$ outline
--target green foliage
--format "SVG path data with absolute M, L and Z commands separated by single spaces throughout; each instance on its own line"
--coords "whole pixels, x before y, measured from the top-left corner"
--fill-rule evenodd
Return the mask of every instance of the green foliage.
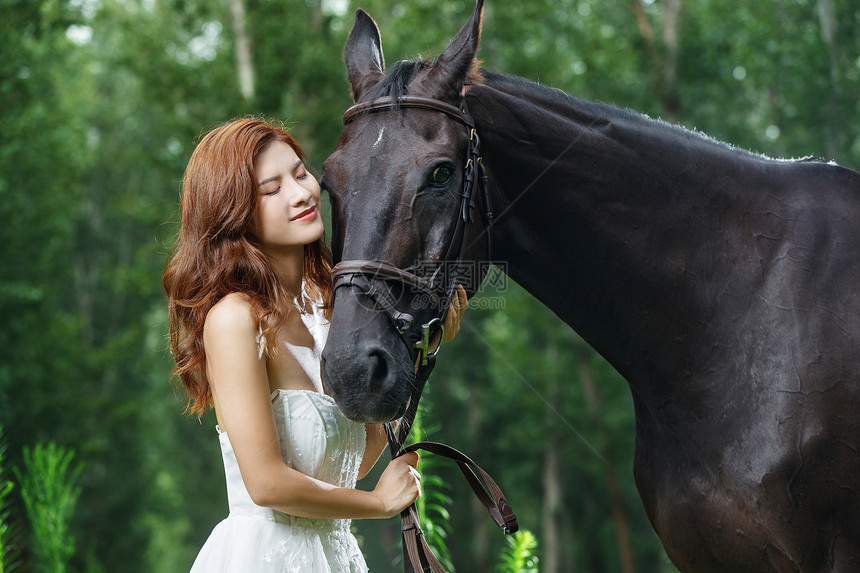
M 11 525 L 9 521 L 10 513 L 7 499 L 11 493 L 14 487 L 14 482 L 2 479 L 2 465 L 0 465 L 0 573 L 9 573 L 14 570 L 16 562 L 17 554 L 14 546 L 10 543 L 11 532 Z M 2 455 L 0 455 L 0 464 L 2 464 Z
M 32 527 L 32 548 L 38 570 L 47 573 L 62 573 L 68 570 L 70 560 L 75 550 L 75 538 L 69 526 L 82 490 L 75 484 L 82 470 L 82 464 L 73 465 L 74 451 L 51 442 L 46 446 L 38 443 L 33 449 L 25 448 L 23 452 L 24 470 L 15 467 L 15 473 L 21 488 L 21 496 Z
M 9 498 L 15 484 L 7 478 L 6 455 L 7 446 L 2 424 L 0 426 L 0 573 L 12 573 L 20 566 L 20 549 L 14 542 L 15 530 L 12 524 L 10 503 Z
M 539 560 L 537 556 L 538 541 L 530 531 L 521 529 L 514 534 L 506 537 L 506 544 L 504 549 L 501 553 L 499 563 L 497 569 L 499 573 L 538 573 Z

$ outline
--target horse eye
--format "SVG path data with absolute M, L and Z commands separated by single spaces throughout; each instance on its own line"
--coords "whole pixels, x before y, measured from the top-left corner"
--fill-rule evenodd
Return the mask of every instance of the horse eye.
M 442 166 L 444 167 L 439 167 L 434 170 L 431 177 L 432 182 L 436 184 L 443 184 L 447 183 L 450 178 L 452 171 L 448 166 Z

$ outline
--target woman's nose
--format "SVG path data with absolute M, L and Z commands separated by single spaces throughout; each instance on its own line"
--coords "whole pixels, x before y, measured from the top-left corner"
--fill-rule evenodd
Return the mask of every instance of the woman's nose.
M 292 196 L 292 200 L 293 206 L 300 206 L 304 204 L 309 203 L 313 197 L 312 191 L 301 185 L 295 184 Z

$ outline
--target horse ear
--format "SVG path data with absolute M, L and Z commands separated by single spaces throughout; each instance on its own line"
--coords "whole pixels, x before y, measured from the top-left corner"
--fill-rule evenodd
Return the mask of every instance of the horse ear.
M 420 80 L 421 85 L 416 87 L 415 92 L 426 91 L 428 96 L 451 101 L 456 104 L 459 100 L 461 91 L 467 80 L 477 67 L 477 63 L 475 59 L 478 49 L 483 18 L 483 0 L 477 0 L 476 5 L 469 19 L 461 29 L 453 38 L 434 64 L 432 70 Z
M 374 20 L 363 10 L 357 9 L 354 27 L 350 33 L 345 46 L 343 56 L 346 67 L 354 101 L 358 101 L 361 96 L 370 87 L 376 84 L 384 75 L 385 66 L 379 30 Z

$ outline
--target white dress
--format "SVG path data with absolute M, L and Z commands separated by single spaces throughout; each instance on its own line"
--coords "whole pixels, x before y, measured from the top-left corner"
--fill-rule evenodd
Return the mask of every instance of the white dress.
M 365 573 L 367 568 L 347 518 L 333 520 L 300 518 L 254 504 L 245 488 L 228 435 L 218 431 L 227 483 L 229 516 L 217 525 L 200 551 L 190 573 Z M 315 305 L 314 311 L 301 316 L 315 340 L 315 348 L 288 347 L 320 391 L 296 390 L 277 390 L 272 395 L 273 410 L 283 459 L 287 465 L 301 472 L 339 487 L 354 488 L 364 451 L 366 437 L 364 425 L 348 420 L 343 416 L 332 398 L 322 393 L 319 365 L 328 325 Z

